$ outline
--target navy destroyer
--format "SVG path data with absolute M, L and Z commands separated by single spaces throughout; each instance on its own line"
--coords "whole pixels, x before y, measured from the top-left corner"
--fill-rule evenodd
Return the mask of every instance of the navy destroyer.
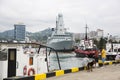
M 64 28 L 63 15 L 62 14 L 58 14 L 58 17 L 56 19 L 56 28 L 54 29 L 52 34 L 51 37 L 48 37 L 47 44 L 47 46 L 51 47 L 58 51 L 69 51 L 73 50 L 74 41 L 73 36 L 71 33 L 68 33 L 66 28 Z

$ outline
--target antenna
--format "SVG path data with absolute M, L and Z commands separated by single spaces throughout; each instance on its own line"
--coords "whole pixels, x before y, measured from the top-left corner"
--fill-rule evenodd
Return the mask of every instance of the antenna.
M 88 37 L 87 32 L 88 34 L 87 30 L 88 28 L 87 24 L 87 20 L 85 16 L 84 17 L 86 26 L 85 27 L 85 40 L 88 40 Z
M 88 40 L 87 32 L 87 28 L 88 28 L 86 23 L 85 32 L 85 40 Z

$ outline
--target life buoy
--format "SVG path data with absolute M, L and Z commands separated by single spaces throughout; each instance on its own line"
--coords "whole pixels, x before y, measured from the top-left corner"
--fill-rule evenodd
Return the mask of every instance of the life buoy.
M 35 74 L 35 70 L 32 68 L 31 67 L 28 71 L 28 75 L 31 76 L 29 75 L 34 75 Z
M 27 73 L 27 66 L 24 66 L 23 71 L 23 75 L 26 75 Z

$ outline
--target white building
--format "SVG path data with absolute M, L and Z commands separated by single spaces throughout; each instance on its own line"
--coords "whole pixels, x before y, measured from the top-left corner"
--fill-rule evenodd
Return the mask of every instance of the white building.
M 97 37 L 103 37 L 104 30 L 98 29 L 97 30 Z

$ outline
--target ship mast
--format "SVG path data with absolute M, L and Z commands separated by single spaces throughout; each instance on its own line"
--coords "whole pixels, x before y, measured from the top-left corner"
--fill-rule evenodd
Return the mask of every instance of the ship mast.
M 58 18 L 56 16 L 56 34 L 58 30 Z
M 85 40 L 88 40 L 87 32 L 87 28 L 88 28 L 86 23 L 85 32 Z

